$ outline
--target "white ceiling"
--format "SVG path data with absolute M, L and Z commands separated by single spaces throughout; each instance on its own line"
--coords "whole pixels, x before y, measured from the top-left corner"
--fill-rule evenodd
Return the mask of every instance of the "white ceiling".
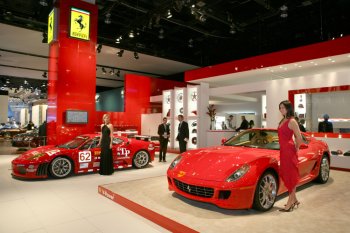
M 41 42 L 43 38 L 41 32 L 25 29 L 4 24 L 0 24 L 0 66 L 0 75 L 4 75 L 46 80 L 42 76 L 43 72 L 29 69 L 46 70 L 48 70 L 48 59 L 44 58 L 9 52 L 2 50 L 7 50 L 37 55 L 47 57 L 49 53 L 49 45 Z M 198 67 L 174 61 L 142 54 L 139 54 L 139 60 L 134 59 L 134 51 L 125 51 L 122 57 L 119 57 L 115 54 L 120 50 L 103 45 L 101 53 L 97 53 L 97 64 L 102 66 L 115 67 L 116 72 L 118 68 L 130 71 L 125 71 L 121 70 L 120 77 L 115 75 L 111 76 L 108 72 L 112 69 L 106 69 L 107 74 L 103 74 L 99 67 L 96 72 L 97 80 L 97 85 L 114 87 L 119 86 L 123 86 L 123 82 L 117 82 L 114 80 L 123 80 L 124 73 L 136 73 L 148 76 L 165 76 L 190 70 Z M 27 69 L 13 68 L 10 66 L 29 68 Z

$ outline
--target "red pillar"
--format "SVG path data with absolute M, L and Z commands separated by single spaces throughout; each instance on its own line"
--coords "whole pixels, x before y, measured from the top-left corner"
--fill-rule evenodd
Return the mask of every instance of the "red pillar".
M 96 5 L 91 4 L 78 0 L 60 0 L 55 2 L 55 7 L 58 8 L 58 30 L 57 41 L 50 43 L 49 58 L 48 95 L 47 128 L 48 144 L 59 144 L 81 134 L 94 132 L 95 104 L 96 80 L 96 53 L 95 49 L 97 38 L 97 24 L 98 10 Z M 71 7 L 76 8 L 90 12 L 90 39 L 87 41 L 69 37 L 70 13 Z M 66 110 L 82 110 L 88 112 L 89 124 L 65 124 L 65 114 Z

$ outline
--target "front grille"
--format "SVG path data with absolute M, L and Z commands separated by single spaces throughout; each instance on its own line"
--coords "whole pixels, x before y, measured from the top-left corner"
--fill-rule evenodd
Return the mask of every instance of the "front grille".
M 214 193 L 214 189 L 212 188 L 198 186 L 192 185 L 187 184 L 178 180 L 174 179 L 174 184 L 175 182 L 176 187 L 184 192 L 188 193 L 192 195 L 203 197 L 210 198 L 212 197 Z
M 26 168 L 24 166 L 21 166 L 17 167 L 17 169 L 18 173 L 22 175 L 26 174 Z
M 42 163 L 44 164 L 40 164 L 38 167 L 36 174 L 38 176 L 42 176 L 47 175 L 48 167 L 48 163 Z

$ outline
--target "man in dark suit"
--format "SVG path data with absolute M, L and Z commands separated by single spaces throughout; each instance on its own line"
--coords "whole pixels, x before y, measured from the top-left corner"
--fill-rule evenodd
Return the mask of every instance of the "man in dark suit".
M 178 119 L 180 123 L 179 122 L 178 130 L 178 134 L 176 138 L 179 142 L 180 152 L 181 153 L 185 152 L 187 149 L 186 150 L 188 140 L 189 138 L 189 130 L 188 123 L 184 121 L 184 119 L 183 115 L 178 115 Z
M 246 116 L 241 116 L 242 121 L 240 127 L 235 130 L 238 132 L 241 130 L 244 130 L 249 128 L 249 124 L 245 117 Z
M 329 122 L 329 116 L 328 114 L 324 114 L 324 117 L 323 115 L 324 120 L 323 122 L 319 122 L 318 128 L 318 132 L 328 132 L 333 133 L 333 126 L 332 122 Z
M 158 132 L 160 145 L 159 154 L 159 162 L 166 162 L 166 157 L 167 147 L 170 135 L 170 129 L 168 124 L 167 123 L 167 119 L 165 116 L 163 119 L 162 125 L 161 123 L 158 127 Z

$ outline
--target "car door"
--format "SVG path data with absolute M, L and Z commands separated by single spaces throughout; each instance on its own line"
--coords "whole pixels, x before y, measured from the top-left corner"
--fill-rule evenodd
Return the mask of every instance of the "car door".
M 113 155 L 114 167 L 117 168 L 130 167 L 132 163 L 132 152 L 130 149 L 130 145 L 129 141 L 124 139 L 125 138 L 120 138 L 116 136 L 114 136 L 113 139 L 113 146 L 112 151 Z
M 78 172 L 82 173 L 83 172 L 90 172 L 95 170 L 99 168 L 100 162 L 100 155 L 101 151 L 99 147 L 97 147 L 99 139 L 100 138 L 94 138 L 92 139 L 87 141 L 84 145 L 79 148 L 78 153 L 77 159 L 78 159 L 77 163 L 79 167 L 78 168 Z
M 303 145 L 301 147 L 298 152 L 299 173 L 301 180 L 308 178 L 309 175 L 313 169 L 317 161 L 317 152 L 312 144 L 302 135 L 302 141 Z

